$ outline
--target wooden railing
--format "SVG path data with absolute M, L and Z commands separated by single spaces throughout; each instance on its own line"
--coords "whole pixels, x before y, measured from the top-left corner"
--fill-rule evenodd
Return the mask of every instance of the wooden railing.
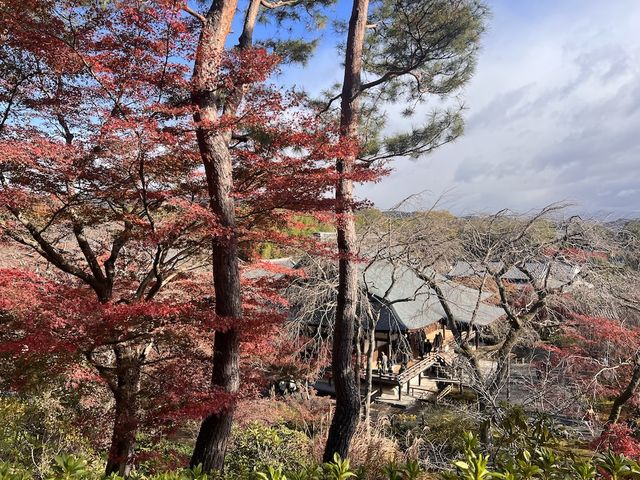
M 453 385 L 449 383 L 443 390 L 439 392 L 436 398 L 436 403 L 438 403 L 447 395 L 453 390 Z
M 378 371 L 377 378 L 387 382 L 403 384 L 433 366 L 439 364 L 440 360 L 447 362 L 447 358 L 441 353 L 431 353 L 424 358 L 416 362 L 405 370 L 396 374 L 394 373 L 382 373 Z
M 409 394 L 409 390 L 411 387 L 410 380 L 413 378 L 418 377 L 426 370 L 432 366 L 442 364 L 442 362 L 446 362 L 446 357 L 440 352 L 436 353 L 431 353 L 422 359 L 413 364 L 405 370 L 397 374 L 391 373 L 384 373 L 378 372 L 377 379 L 382 382 L 393 385 L 397 385 L 398 389 L 398 399 L 402 400 L 402 389 L 405 384 L 407 387 L 407 394 Z
M 397 374 L 396 378 L 399 384 L 403 384 L 407 382 L 427 369 L 437 364 L 440 358 L 444 358 L 440 356 L 436 353 L 431 353 L 425 358 L 415 363 L 402 372 Z

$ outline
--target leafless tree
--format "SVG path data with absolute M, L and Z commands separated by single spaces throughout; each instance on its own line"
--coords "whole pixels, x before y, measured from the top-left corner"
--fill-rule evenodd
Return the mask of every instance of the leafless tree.
M 437 296 L 446 317 L 448 328 L 453 332 L 459 365 L 464 368 L 469 384 L 478 394 L 480 409 L 489 420 L 501 414 L 500 400 L 504 397 L 514 347 L 526 342 L 532 344 L 537 338 L 538 330 L 558 322 L 557 316 L 568 292 L 577 284 L 586 285 L 590 266 L 573 258 L 570 253 L 577 248 L 586 248 L 593 227 L 576 217 L 560 218 L 566 205 L 553 204 L 532 215 L 517 215 L 505 210 L 496 214 L 455 220 L 449 224 L 437 221 L 433 211 L 408 216 L 403 220 L 388 221 L 387 228 L 369 227 L 369 239 L 380 247 L 376 256 L 411 269 Z M 455 318 L 455 301 L 447 297 L 443 289 L 447 280 L 440 274 L 456 260 L 464 260 L 468 272 L 455 280 L 477 289 L 476 305 L 468 318 Z M 475 331 L 482 329 L 477 317 L 482 304 L 488 302 L 503 310 L 503 320 L 492 328 L 493 344 L 474 349 Z
M 436 209 L 412 213 L 368 211 L 359 216 L 358 255 L 360 262 L 360 297 L 358 310 L 362 338 L 367 339 L 364 355 L 364 418 L 369 418 L 375 330 L 379 310 L 364 278 L 368 269 L 377 262 L 390 263 L 392 272 L 409 269 L 424 283 L 420 287 L 435 293 L 445 314 L 448 328 L 453 332 L 457 357 L 455 368 L 463 369 L 465 381 L 477 394 L 480 414 L 488 427 L 504 413 L 501 402 L 509 396 L 511 369 L 516 368 L 516 401 L 526 407 L 561 413 L 574 409 L 580 399 L 575 388 L 557 388 L 568 381 L 567 365 L 552 365 L 545 361 L 537 345 L 544 337 L 553 333 L 567 321 L 567 312 L 576 311 L 576 302 L 589 304 L 593 309 L 633 321 L 632 313 L 637 311 L 637 279 L 627 265 L 633 263 L 632 240 L 628 235 L 613 234 L 599 223 L 565 215 L 566 205 L 554 204 L 532 214 L 517 215 L 505 210 L 492 215 L 458 218 Z M 310 293 L 308 282 L 300 292 L 308 316 L 322 314 L 323 321 L 329 327 L 335 302 L 336 272 L 333 266 L 322 270 L 321 280 L 314 285 L 321 290 Z M 446 295 L 446 287 L 454 282 L 473 288 L 476 293 L 475 306 L 467 318 L 456 318 L 456 300 Z M 502 311 L 502 319 L 489 326 L 483 325 L 478 318 L 483 304 L 489 304 Z M 467 273 L 449 279 L 445 274 L 461 259 L 467 267 Z M 513 367 L 512 361 L 516 347 L 519 355 L 537 361 Z M 380 302 L 412 301 L 416 295 L 392 300 L 383 292 Z M 477 348 L 475 334 L 482 336 L 484 343 Z M 392 273 L 389 288 L 393 288 L 396 273 Z M 628 390 L 635 391 L 633 379 Z M 617 259 L 625 257 L 623 267 Z M 598 261 L 604 255 L 609 261 Z

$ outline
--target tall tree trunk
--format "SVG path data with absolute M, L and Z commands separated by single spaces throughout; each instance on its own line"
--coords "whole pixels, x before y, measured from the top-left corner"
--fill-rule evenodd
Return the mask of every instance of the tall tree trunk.
M 197 49 L 193 77 L 192 101 L 198 109 L 194 116 L 197 126 L 196 132 L 199 150 L 204 164 L 210 200 L 210 206 L 224 230 L 224 234 L 213 239 L 213 274 L 217 315 L 221 317 L 241 318 L 242 313 L 235 208 L 233 197 L 232 159 L 228 147 L 230 133 L 221 134 L 214 127 L 218 119 L 218 104 L 215 89 L 224 47 L 237 6 L 237 0 L 214 0 L 203 22 Z M 207 471 L 222 470 L 236 402 L 233 400 L 205 418 L 201 425 L 191 460 L 191 466 L 201 465 Z M 239 387 L 239 332 L 233 327 L 227 331 L 216 333 L 213 348 L 212 388 L 234 395 Z
M 631 378 L 625 389 L 615 398 L 606 424 L 613 424 L 617 423 L 621 414 L 623 406 L 628 402 L 638 389 L 640 385 L 640 352 L 636 352 L 634 360 L 634 365 Z
M 235 402 L 224 407 L 221 411 L 211 414 L 202 422 L 190 464 L 194 467 L 201 464 L 206 471 L 221 470 L 224 464 L 224 456 L 226 452 L 235 410 Z M 233 329 L 223 333 L 216 333 L 214 344 L 214 359 L 212 383 L 230 393 L 236 393 L 239 387 L 239 335 L 237 330 Z
M 333 337 L 332 368 L 336 393 L 336 407 L 330 428 L 324 454 L 324 461 L 330 461 L 336 452 L 344 459 L 348 456 L 349 447 L 358 423 L 360 411 L 360 393 L 352 362 L 355 323 L 358 321 L 356 312 L 358 293 L 358 271 L 355 259 L 356 251 L 356 236 L 353 206 L 353 183 L 351 176 L 355 166 L 355 154 L 338 160 L 336 167 L 340 176 L 336 190 L 336 210 L 338 219 L 337 238 L 339 257 L 339 277 L 336 314 Z M 359 105 L 358 96 L 360 92 L 363 48 L 369 0 L 354 0 L 349 26 L 345 62 L 345 71 L 341 101 L 341 137 L 351 141 L 357 140 L 358 128 L 358 113 Z
M 238 48 L 242 50 L 249 48 L 253 45 L 253 34 L 258 15 L 259 13 L 262 0 L 251 0 L 248 6 L 244 22 L 242 34 L 239 38 Z
M 133 460 L 138 424 L 138 397 L 140 389 L 141 371 L 139 356 L 136 347 L 120 345 L 115 348 L 116 361 L 115 366 L 117 371 L 116 376 L 116 387 L 114 391 L 115 407 L 115 416 L 110 449 L 106 469 L 106 476 L 115 473 L 123 477 L 129 475 Z

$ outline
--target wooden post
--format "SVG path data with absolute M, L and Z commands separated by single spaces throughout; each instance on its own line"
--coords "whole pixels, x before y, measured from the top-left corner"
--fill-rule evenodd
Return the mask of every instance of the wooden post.
M 507 359 L 507 400 L 509 403 L 511 396 L 511 356 L 510 353 Z

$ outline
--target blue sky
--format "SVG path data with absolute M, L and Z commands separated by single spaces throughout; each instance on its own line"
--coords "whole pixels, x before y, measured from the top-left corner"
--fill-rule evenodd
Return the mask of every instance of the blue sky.
M 359 196 L 371 199 L 379 208 L 388 208 L 409 194 L 423 192 L 425 206 L 444 194 L 442 206 L 460 214 L 494 211 L 506 207 L 522 212 L 541 207 L 555 201 L 571 201 L 578 211 L 592 214 L 617 216 L 640 216 L 640 0 L 488 0 L 492 15 L 483 43 L 475 76 L 463 93 L 467 124 L 465 135 L 455 143 L 419 160 L 400 159 L 393 164 L 393 174 L 378 184 L 358 188 Z M 340 59 L 334 47 L 337 41 L 336 36 L 326 31 L 315 56 L 305 68 L 289 68 L 283 74 L 287 81 L 315 94 L 341 79 Z M 429 112 L 426 108 L 412 119 L 406 119 L 389 109 L 389 125 L 395 130 L 408 128 Z M 344 19 L 349 13 L 349 0 L 339 1 L 335 13 Z

